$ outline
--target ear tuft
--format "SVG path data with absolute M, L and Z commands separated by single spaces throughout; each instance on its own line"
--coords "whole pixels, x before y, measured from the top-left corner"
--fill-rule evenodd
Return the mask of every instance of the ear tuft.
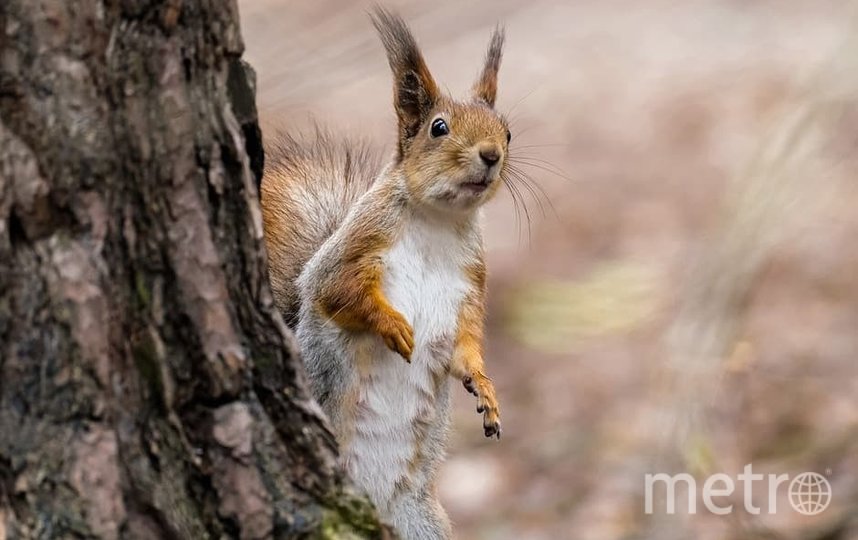
M 479 79 L 473 89 L 474 95 L 479 99 L 485 102 L 490 106 L 493 107 L 495 103 L 497 91 L 497 81 L 498 73 L 502 57 L 503 48 L 505 37 L 505 31 L 503 27 L 497 26 L 493 33 L 486 56 L 483 70 Z
M 401 17 L 384 8 L 376 5 L 370 14 L 371 19 L 384 45 L 394 80 L 394 105 L 398 116 L 400 132 L 399 141 L 401 157 L 438 100 L 440 92 L 428 69 L 415 40 L 409 29 Z

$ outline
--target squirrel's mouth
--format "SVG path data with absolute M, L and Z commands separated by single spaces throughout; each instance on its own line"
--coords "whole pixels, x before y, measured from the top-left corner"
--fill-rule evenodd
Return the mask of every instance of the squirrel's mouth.
M 460 186 L 462 189 L 470 193 L 476 194 L 480 194 L 486 190 L 491 185 L 492 181 L 489 177 L 484 177 L 479 179 L 462 183 Z

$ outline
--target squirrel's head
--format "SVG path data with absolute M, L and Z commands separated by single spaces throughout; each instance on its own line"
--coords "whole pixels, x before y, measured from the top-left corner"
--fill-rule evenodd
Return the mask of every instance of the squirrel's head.
M 508 146 L 511 137 L 506 120 L 494 110 L 497 87 L 497 76 L 502 54 L 504 36 L 502 28 L 496 29 L 491 39 L 482 72 L 472 90 L 472 97 L 466 102 L 456 101 L 440 92 L 409 29 L 400 17 L 378 6 L 371 15 L 386 50 L 394 81 L 394 104 L 398 120 L 398 138 L 397 167 L 404 174 L 412 200 L 440 210 L 466 212 L 474 209 L 492 197 L 499 187 L 507 164 Z

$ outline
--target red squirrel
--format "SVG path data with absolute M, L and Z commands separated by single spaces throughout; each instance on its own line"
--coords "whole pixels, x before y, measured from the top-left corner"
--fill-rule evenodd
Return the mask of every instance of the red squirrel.
M 324 134 L 307 144 L 286 136 L 269 146 L 270 166 L 262 182 L 262 203 L 271 279 L 278 306 L 295 329 L 315 397 L 327 415 L 342 450 L 343 464 L 351 479 L 371 497 L 381 515 L 405 539 L 450 538 L 450 523 L 436 496 L 437 470 L 444 456 L 450 417 L 450 377 L 457 379 L 477 398 L 486 437 L 501 436 L 500 411 L 494 387 L 485 370 L 483 354 L 486 276 L 479 209 L 494 196 L 506 176 L 510 133 L 506 119 L 494 109 L 504 36 L 500 28 L 493 33 L 481 73 L 467 101 L 455 101 L 439 90 L 408 27 L 399 16 L 379 7 L 370 15 L 386 51 L 393 77 L 394 105 L 398 122 L 398 144 L 392 161 L 383 167 L 363 147 L 335 142 Z

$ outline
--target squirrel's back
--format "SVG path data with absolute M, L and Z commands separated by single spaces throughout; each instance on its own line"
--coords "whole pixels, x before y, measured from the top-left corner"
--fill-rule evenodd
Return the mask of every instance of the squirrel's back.
M 381 169 L 381 158 L 365 144 L 340 141 L 318 129 L 312 136 L 297 138 L 285 133 L 278 133 L 271 139 L 266 141 L 266 171 L 261 187 L 261 193 L 266 242 L 268 251 L 271 283 L 276 303 L 290 326 L 294 326 L 297 320 L 299 300 L 295 282 L 305 264 L 341 223 L 357 199 L 368 190 Z

